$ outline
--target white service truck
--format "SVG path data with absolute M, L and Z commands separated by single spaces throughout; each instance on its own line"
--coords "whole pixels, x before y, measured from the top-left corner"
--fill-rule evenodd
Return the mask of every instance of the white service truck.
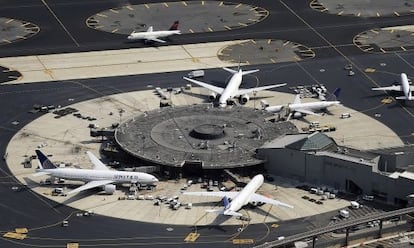
M 193 71 L 192 71 L 187 74 L 188 78 L 193 78 L 204 77 L 205 73 L 204 74 L 204 70 L 195 70 Z

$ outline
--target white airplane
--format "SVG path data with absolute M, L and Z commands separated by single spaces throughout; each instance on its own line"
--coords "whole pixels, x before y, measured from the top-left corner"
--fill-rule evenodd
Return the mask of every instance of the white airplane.
M 244 105 L 250 99 L 248 94 L 251 93 L 261 91 L 286 85 L 286 83 L 282 84 L 272 85 L 253 88 L 245 89 L 239 89 L 242 82 L 243 75 L 250 74 L 259 71 L 258 69 L 254 70 L 247 71 L 243 71 L 240 68 L 238 71 L 227 68 L 222 68 L 225 70 L 233 74 L 226 87 L 224 88 L 219 87 L 215 86 L 199 81 L 185 77 L 182 77 L 186 80 L 208 89 L 213 92 L 209 95 L 210 100 L 215 100 L 219 94 L 219 106 L 223 107 L 227 106 L 227 102 L 235 97 L 239 97 L 239 102 Z
M 331 106 L 338 105 L 341 103 L 336 100 L 339 95 L 341 89 L 337 88 L 334 92 L 328 99 L 327 101 L 322 101 L 303 103 L 302 102 L 299 94 L 296 95 L 294 102 L 286 105 L 277 105 L 264 107 L 264 110 L 271 113 L 280 112 L 285 106 L 289 111 L 289 115 L 288 119 L 291 117 L 296 118 L 300 118 L 305 115 L 315 115 L 320 116 L 320 114 L 316 112 L 319 111 L 324 110 Z
M 166 41 L 158 38 L 166 37 L 177 34 L 181 34 L 180 30 L 178 30 L 178 26 L 179 22 L 175 21 L 169 30 L 157 31 L 153 31 L 153 26 L 149 27 L 146 32 L 137 32 L 133 31 L 127 38 L 129 40 L 143 40 L 146 42 L 156 42 L 165 43 Z
M 256 193 L 257 189 L 260 188 L 264 181 L 263 175 L 259 174 L 252 178 L 252 180 L 239 192 L 227 192 L 223 191 L 215 192 L 183 192 L 184 195 L 209 196 L 223 197 L 224 209 L 219 209 L 207 210 L 207 212 L 212 212 L 218 214 L 222 214 L 230 216 L 242 216 L 242 214 L 238 212 L 244 205 L 255 202 L 257 203 L 261 202 L 284 207 L 293 208 L 293 206 L 261 195 Z M 229 198 L 233 200 L 229 204 Z
M 51 177 L 82 181 L 87 183 L 67 193 L 68 194 L 72 194 L 97 187 L 101 187 L 108 194 L 113 194 L 116 188 L 115 184 L 130 183 L 152 184 L 159 181 L 158 179 L 151 175 L 146 173 L 136 172 L 131 172 L 111 170 L 90 152 L 88 150 L 87 154 L 93 165 L 93 169 L 62 168 L 58 168 L 39 150 L 35 150 L 39 161 L 39 167 L 36 171 L 35 176 L 50 175 Z
M 405 73 L 401 73 L 400 76 L 400 85 L 394 85 L 386 87 L 371 88 L 373 89 L 371 90 L 378 91 L 396 91 L 403 92 L 404 94 L 404 96 L 395 97 L 397 98 L 395 99 L 402 100 L 414 100 L 414 99 L 412 96 L 412 91 L 414 90 L 414 86 L 410 85 L 409 79 Z

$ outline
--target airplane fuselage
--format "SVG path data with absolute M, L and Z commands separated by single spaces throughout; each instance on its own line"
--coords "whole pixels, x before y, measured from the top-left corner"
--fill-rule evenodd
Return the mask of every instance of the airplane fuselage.
M 223 92 L 219 98 L 219 106 L 222 107 L 226 107 L 227 105 L 227 101 L 230 99 L 234 98 L 236 93 L 237 92 L 242 81 L 242 73 L 239 69 L 239 72 L 235 73 L 230 79 L 226 87 Z
M 324 109 L 325 109 L 331 106 L 340 104 L 340 102 L 338 101 L 321 101 L 319 102 L 297 103 L 294 103 L 286 105 L 290 110 L 294 112 L 296 110 L 300 109 L 304 109 L 312 111 L 318 111 Z M 285 105 L 277 105 L 273 106 L 270 106 L 265 108 L 266 111 L 271 112 L 279 112 L 282 108 Z
M 129 41 L 130 40 L 149 39 L 153 37 L 160 38 L 170 36 L 176 34 L 180 34 L 180 31 L 178 30 L 164 30 L 166 31 L 161 31 L 143 32 L 137 32 L 131 33 L 128 37 Z
M 224 210 L 224 215 L 226 215 L 226 210 L 230 210 L 234 212 L 236 212 L 241 209 L 244 205 L 248 204 L 250 200 L 250 197 L 261 187 L 264 182 L 264 178 L 263 175 L 259 174 L 254 177 L 253 178 L 237 195 L 231 202 L 228 207 L 228 208 Z
M 411 95 L 410 85 L 409 84 L 407 75 L 405 73 L 401 73 L 400 78 L 401 76 L 401 84 L 402 90 L 404 94 L 405 97 L 409 100 L 411 100 L 412 96 Z
M 87 169 L 65 168 L 56 168 L 54 169 L 47 169 L 37 170 L 43 172 L 50 173 L 49 175 L 54 177 L 72 180 L 87 182 L 91 181 L 108 180 L 114 181 L 114 183 L 139 183 L 150 184 L 154 183 L 158 181 L 155 177 L 146 173 L 136 172 L 119 171 L 111 170 L 97 170 Z
M 289 108 L 294 111 L 296 109 L 302 109 L 300 108 L 307 109 L 312 111 L 316 111 L 320 110 L 325 109 L 331 106 L 340 104 L 340 102 L 338 101 L 323 101 L 319 102 L 313 102 L 305 103 L 289 104 Z

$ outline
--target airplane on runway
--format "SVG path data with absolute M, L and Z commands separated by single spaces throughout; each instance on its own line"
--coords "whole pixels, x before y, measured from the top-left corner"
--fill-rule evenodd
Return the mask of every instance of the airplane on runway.
M 327 101 L 323 101 L 303 103 L 302 104 L 300 96 L 301 95 L 297 94 L 293 103 L 282 105 L 277 105 L 264 107 L 265 111 L 274 113 L 279 112 L 284 108 L 288 108 L 289 113 L 288 120 L 291 117 L 296 118 L 300 118 L 306 115 L 314 115 L 321 116 L 317 111 L 326 110 L 328 107 L 341 104 L 336 100 L 340 93 L 341 89 L 338 87 L 330 97 L 329 96 Z
M 151 175 L 146 173 L 121 171 L 111 170 L 90 152 L 88 150 L 87 154 L 93 165 L 93 169 L 63 168 L 59 168 L 54 165 L 40 150 L 36 150 L 37 158 L 38 156 L 39 167 L 34 175 L 35 176 L 50 175 L 51 177 L 82 181 L 87 183 L 67 193 L 68 194 L 72 194 L 94 188 L 101 187 L 108 194 L 113 194 L 116 189 L 115 184 L 132 183 L 152 184 L 159 181 L 158 179 Z
M 225 70 L 233 74 L 225 88 L 223 88 L 185 77 L 182 78 L 212 91 L 213 92 L 209 95 L 210 100 L 215 100 L 219 94 L 219 107 L 226 107 L 229 100 L 231 100 L 236 97 L 239 97 L 239 102 L 244 105 L 250 99 L 248 94 L 251 93 L 261 91 L 286 85 L 286 83 L 282 84 L 272 85 L 252 88 L 246 89 L 239 89 L 242 82 L 242 77 L 245 75 L 257 72 L 258 70 L 243 71 L 239 67 L 238 71 L 227 68 L 222 68 Z
M 223 197 L 224 209 L 217 209 L 207 210 L 207 212 L 213 212 L 211 213 L 221 214 L 229 216 L 242 216 L 242 214 L 238 212 L 243 206 L 249 203 L 256 202 L 266 203 L 278 206 L 292 208 L 294 207 L 290 205 L 255 193 L 259 187 L 260 188 L 264 181 L 263 175 L 259 174 L 252 178 L 252 180 L 239 192 L 227 192 L 223 191 L 215 192 L 181 192 L 185 195 L 204 196 L 210 196 Z M 229 198 L 233 200 L 229 203 Z
M 153 26 L 149 27 L 146 32 L 137 32 L 133 31 L 127 38 L 129 40 L 144 40 L 146 43 L 151 42 L 156 42 L 165 43 L 166 41 L 158 38 L 161 38 L 166 37 L 177 34 L 181 34 L 180 30 L 178 30 L 179 21 L 175 21 L 169 30 L 155 31 L 153 30 Z
M 371 88 L 373 89 L 371 90 L 378 91 L 396 91 L 403 92 L 404 94 L 404 96 L 400 96 L 395 98 L 398 100 L 414 100 L 414 99 L 412 96 L 412 91 L 414 90 L 414 86 L 410 85 L 410 81 L 405 73 L 401 73 L 400 76 L 400 85 L 394 85 L 386 87 Z

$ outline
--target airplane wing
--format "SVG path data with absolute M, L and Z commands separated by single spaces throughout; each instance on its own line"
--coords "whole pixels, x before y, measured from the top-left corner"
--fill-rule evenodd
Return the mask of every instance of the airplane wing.
M 251 93 L 270 89 L 278 87 L 284 86 L 287 84 L 285 83 L 283 84 L 272 85 L 259 87 L 246 89 L 239 89 L 237 92 L 236 96 L 238 96 Z
M 145 39 L 152 41 L 163 43 L 166 43 L 166 41 L 159 39 L 155 37 L 148 37 Z
M 289 208 L 293 208 L 294 207 L 290 205 L 276 200 L 272 199 L 256 193 L 255 193 L 251 196 L 250 201 L 251 202 L 261 202 L 273 205 L 285 207 Z
M 304 114 L 311 115 L 322 116 L 319 114 L 314 112 L 307 109 L 303 109 L 297 108 L 299 109 L 294 109 L 295 112 L 299 112 Z
M 35 177 L 37 177 L 51 174 L 51 172 L 47 172 L 42 171 L 38 172 L 32 175 Z
M 106 166 L 96 157 L 89 151 L 86 152 L 89 158 L 93 165 L 93 169 L 96 170 L 108 170 L 110 169 Z
M 185 195 L 202 196 L 210 196 L 221 197 L 225 197 L 233 199 L 240 193 L 238 192 L 234 192 L 220 191 L 216 191 L 214 192 L 183 192 L 181 193 Z
M 185 79 L 185 80 L 191 82 L 208 89 L 218 94 L 223 94 L 221 93 L 225 90 L 223 88 L 211 85 L 197 80 L 192 79 L 185 77 L 182 78 Z
M 82 191 L 98 187 L 106 185 L 115 182 L 111 180 L 100 180 L 98 181 L 91 181 L 71 191 L 67 193 L 68 195 L 71 194 L 77 193 Z
M 402 91 L 402 87 L 399 85 L 391 85 L 393 86 L 384 87 L 372 88 L 372 90 L 377 91 Z

